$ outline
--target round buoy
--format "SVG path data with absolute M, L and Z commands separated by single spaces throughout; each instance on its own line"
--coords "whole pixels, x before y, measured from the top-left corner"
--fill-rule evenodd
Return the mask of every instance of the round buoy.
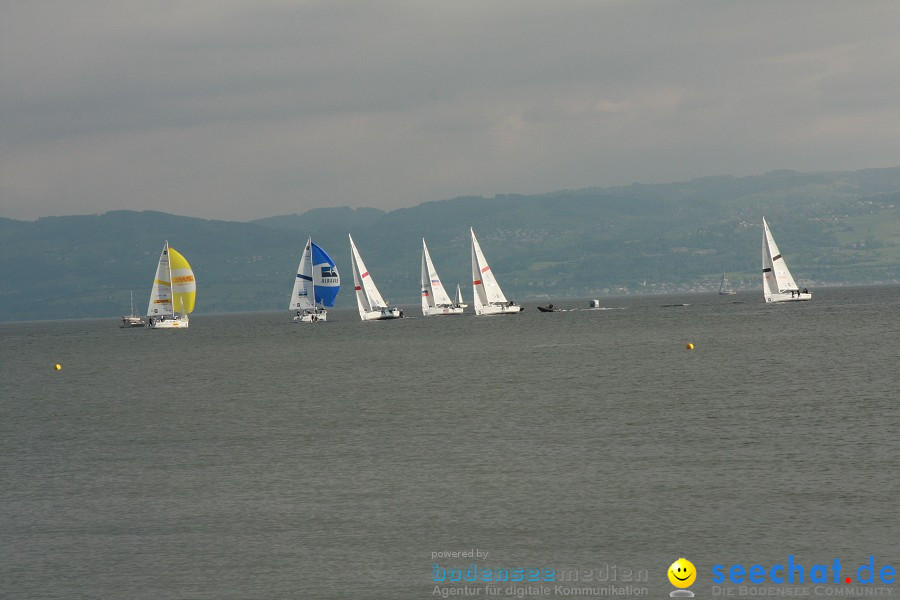
M 54 368 L 58 371 L 62 369 L 61 364 L 57 363 Z
M 694 348 L 694 347 L 693 343 L 687 343 L 686 345 L 686 349 L 689 350 L 693 350 Z

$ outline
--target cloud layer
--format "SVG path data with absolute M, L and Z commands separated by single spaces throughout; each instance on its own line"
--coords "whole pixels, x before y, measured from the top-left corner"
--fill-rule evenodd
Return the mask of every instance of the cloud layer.
M 46 215 L 102 212 L 114 209 L 152 209 L 211 218 L 248 219 L 337 205 L 395 208 L 464 194 L 529 193 L 601 185 L 670 181 L 715 174 L 748 175 L 772 169 L 828 170 L 900 165 L 900 38 L 900 3 L 872 2 L 570 1 L 345 2 L 341 1 L 94 2 L 7 2 L 0 25 L 0 216 L 29 219 Z

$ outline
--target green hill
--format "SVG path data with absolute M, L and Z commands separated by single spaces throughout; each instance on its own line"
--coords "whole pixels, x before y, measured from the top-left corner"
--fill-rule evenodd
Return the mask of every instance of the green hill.
M 805 286 L 897 282 L 900 277 L 900 168 L 830 173 L 775 172 L 746 178 L 715 177 L 668 184 L 582 189 L 527 196 L 466 197 L 428 203 L 389 212 L 372 209 L 331 208 L 243 223 L 198 219 L 153 212 L 114 211 L 100 215 L 43 218 L 32 222 L 0 219 L 0 234 L 5 250 L 0 261 L 0 320 L 15 320 L 117 316 L 129 309 L 129 291 L 134 291 L 137 308 L 143 310 L 158 256 L 166 239 L 192 262 L 198 281 L 198 312 L 284 309 L 302 248 L 308 234 L 332 254 L 345 281 L 337 304 L 354 305 L 347 233 L 351 233 L 386 298 L 395 303 L 418 304 L 421 238 L 425 237 L 445 285 L 468 287 L 470 263 L 468 228 L 472 226 L 507 295 L 515 299 L 715 289 L 724 269 L 735 287 L 759 287 L 761 216 L 765 216 L 798 281 Z

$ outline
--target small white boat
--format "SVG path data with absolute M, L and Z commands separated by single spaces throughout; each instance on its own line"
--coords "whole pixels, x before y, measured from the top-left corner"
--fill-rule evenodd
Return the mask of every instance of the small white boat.
M 161 255 L 151 291 L 147 314 L 149 328 L 187 328 L 189 324 L 188 314 L 193 311 L 196 297 L 196 284 L 194 274 L 187 260 L 166 242 Z M 176 305 L 179 310 L 175 310 Z
M 135 328 L 144 327 L 145 325 L 143 318 L 135 314 L 133 300 L 133 292 L 130 292 L 131 300 L 131 310 L 130 314 L 122 317 L 122 323 L 120 324 L 120 328 Z
M 718 292 L 719 295 L 736 295 L 736 291 L 731 288 L 726 277 L 726 273 L 724 271 Z
M 525 309 L 505 297 L 485 258 L 472 228 L 470 227 L 471 240 L 472 276 L 474 292 L 474 306 L 476 315 L 486 315 L 517 314 Z
M 423 245 L 421 271 L 421 293 L 422 311 L 424 316 L 449 315 L 456 315 L 463 314 L 463 307 L 453 303 L 445 290 L 433 264 L 426 244 L 423 237 Z
M 369 272 L 366 268 L 351 236 L 349 236 L 351 251 L 351 259 L 356 296 L 360 317 L 362 321 L 393 319 L 402 317 L 403 313 L 399 308 L 390 306 L 385 302 L 377 288 Z
M 327 321 L 327 313 L 325 306 L 332 307 L 340 285 L 340 277 L 334 262 L 326 252 L 309 238 L 307 242 L 299 264 L 293 287 L 289 309 L 294 314 L 292 322 L 301 323 L 322 322 Z
M 772 303 L 798 301 L 811 301 L 811 294 L 806 289 L 800 290 L 789 270 L 772 236 L 765 218 L 763 218 L 762 263 L 764 298 L 767 303 Z

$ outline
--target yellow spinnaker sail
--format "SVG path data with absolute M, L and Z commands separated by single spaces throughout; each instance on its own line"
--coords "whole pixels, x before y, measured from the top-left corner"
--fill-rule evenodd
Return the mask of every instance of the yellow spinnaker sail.
M 194 309 L 196 294 L 196 284 L 194 274 L 188 261 L 178 252 L 169 245 L 169 256 L 171 275 L 171 279 L 173 298 L 173 308 L 176 312 L 191 313 Z

